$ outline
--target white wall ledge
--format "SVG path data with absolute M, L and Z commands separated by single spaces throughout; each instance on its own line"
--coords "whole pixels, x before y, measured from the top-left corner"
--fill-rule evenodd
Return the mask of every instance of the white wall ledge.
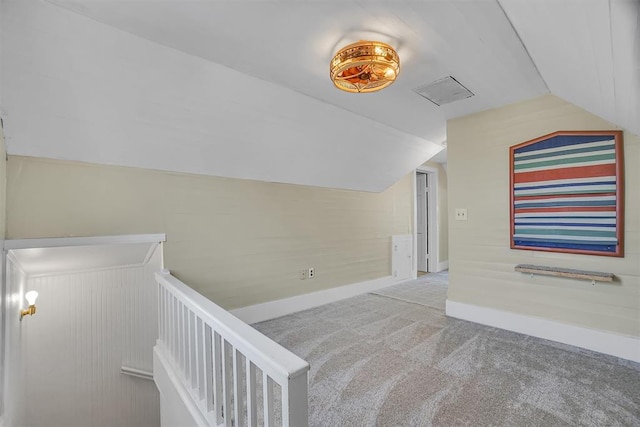
M 58 247 L 81 246 L 109 245 L 126 244 L 149 243 L 166 242 L 166 234 L 160 233 L 158 234 L 144 234 L 122 235 L 102 236 L 80 237 L 37 238 L 27 239 L 4 240 L 4 250 Z

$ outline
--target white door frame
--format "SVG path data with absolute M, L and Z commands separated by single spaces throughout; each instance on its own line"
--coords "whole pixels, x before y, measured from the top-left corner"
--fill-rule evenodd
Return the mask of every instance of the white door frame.
M 428 222 L 427 226 L 428 234 L 427 238 L 428 242 L 430 260 L 429 267 L 430 271 L 435 272 L 439 271 L 439 249 L 438 222 L 439 216 L 437 206 L 438 172 L 437 168 L 422 166 L 415 170 L 412 182 L 413 192 L 413 271 L 414 280 L 417 277 L 417 204 L 417 192 L 416 177 L 418 173 L 423 173 L 428 174 L 428 186 L 429 190 L 428 195 Z

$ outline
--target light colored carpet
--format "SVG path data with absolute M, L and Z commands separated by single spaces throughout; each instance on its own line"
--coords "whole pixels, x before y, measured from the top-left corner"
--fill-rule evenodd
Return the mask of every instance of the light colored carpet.
M 444 306 L 446 275 L 428 275 L 411 282 L 254 325 L 259 330 L 309 362 L 311 366 L 309 377 L 309 421 L 311 426 L 627 426 L 640 426 L 640 364 L 527 336 L 444 317 Z
M 418 277 L 418 279 L 398 285 L 388 287 L 375 292 L 374 294 L 397 299 L 407 302 L 411 302 L 419 304 L 443 311 L 444 311 L 447 294 L 448 272 L 442 273 L 431 273 Z

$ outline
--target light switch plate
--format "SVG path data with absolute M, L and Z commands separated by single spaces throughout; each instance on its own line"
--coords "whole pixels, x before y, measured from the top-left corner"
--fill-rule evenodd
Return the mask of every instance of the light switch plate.
M 466 221 L 467 219 L 467 209 L 465 208 L 456 208 L 455 211 L 455 219 L 459 221 Z

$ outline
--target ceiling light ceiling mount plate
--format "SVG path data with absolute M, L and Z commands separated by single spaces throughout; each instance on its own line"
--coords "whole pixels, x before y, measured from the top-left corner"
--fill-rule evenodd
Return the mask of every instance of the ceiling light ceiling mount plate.
M 336 87 L 342 90 L 353 93 L 362 93 L 373 92 L 383 89 L 394 82 L 400 70 L 400 63 L 398 54 L 391 46 L 385 43 L 376 41 L 358 41 L 344 47 L 337 52 L 330 63 L 330 77 Z

